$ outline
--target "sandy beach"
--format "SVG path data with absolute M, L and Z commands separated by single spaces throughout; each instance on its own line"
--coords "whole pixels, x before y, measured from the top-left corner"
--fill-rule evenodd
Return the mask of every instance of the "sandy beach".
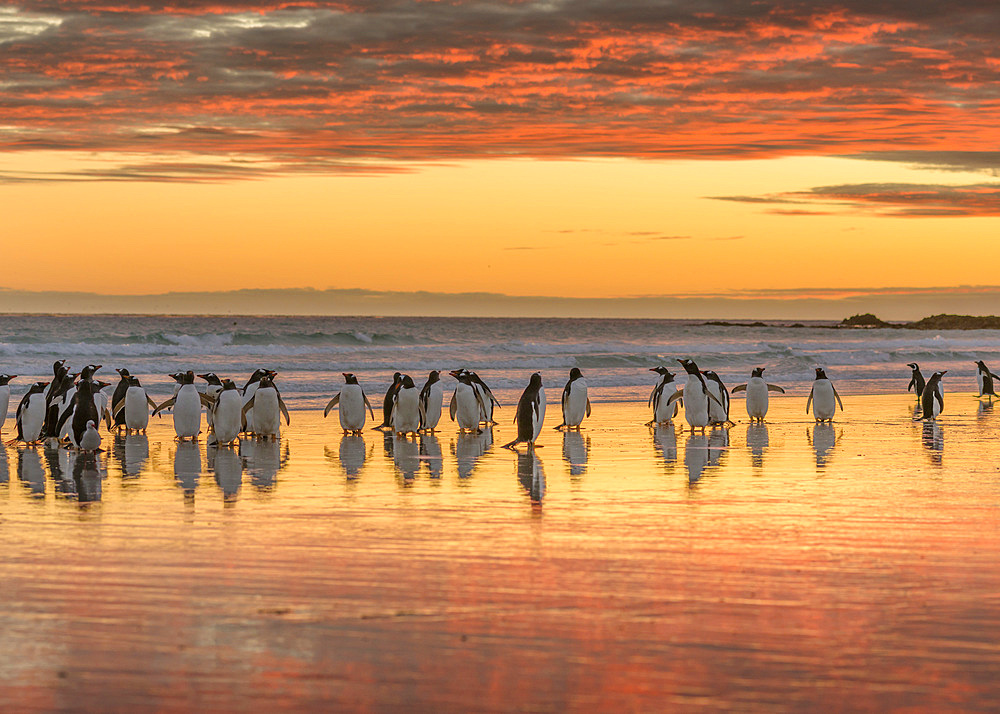
M 3 633 L 0 643 L 0 707 L 7 711 L 273 711 L 314 709 L 476 711 L 689 710 L 790 711 L 989 710 L 996 701 L 1000 607 L 999 471 L 992 452 L 1000 421 L 968 394 L 951 394 L 937 424 L 913 423 L 910 397 L 851 396 L 834 425 L 812 424 L 800 398 L 775 398 L 766 427 L 747 425 L 690 436 L 677 428 L 646 428 L 647 407 L 636 403 L 599 403 L 580 434 L 545 430 L 535 455 L 497 448 L 514 430 L 506 423 L 479 437 L 457 435 L 451 425 L 423 442 L 386 439 L 378 432 L 343 438 L 335 422 L 312 410 L 297 410 L 282 442 L 218 450 L 173 441 L 168 419 L 155 420 L 148 436 L 109 441 L 98 472 L 53 451 L 7 447 L 0 458 Z

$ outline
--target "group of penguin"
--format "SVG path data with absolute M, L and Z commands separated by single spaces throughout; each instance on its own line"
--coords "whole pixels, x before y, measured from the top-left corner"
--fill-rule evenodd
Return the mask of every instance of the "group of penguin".
M 51 437 L 83 451 L 98 451 L 102 440 L 98 427 L 103 419 L 109 430 L 144 431 L 151 416 L 170 409 L 178 440 L 196 439 L 201 432 L 201 407 L 205 407 L 210 445 L 233 444 L 243 433 L 265 438 L 278 438 L 282 416 L 290 426 L 290 415 L 274 381 L 277 371 L 257 368 L 242 388 L 214 373 L 175 372 L 170 375 L 176 382 L 173 396 L 157 406 L 136 377 L 123 368 L 116 369 L 121 379 L 110 396 L 106 389 L 112 385 L 95 377 L 102 365 L 88 364 L 77 373 L 71 373 L 64 359 L 54 362 L 52 380 L 33 383 L 16 409 L 17 435 L 11 442 L 37 443 Z M 770 392 L 785 393 L 782 387 L 766 382 L 763 366 L 754 369 L 748 381 L 729 390 L 715 371 L 700 369 L 692 359 L 678 359 L 687 376 L 682 386 L 663 365 L 650 370 L 661 376 L 648 399 L 653 418 L 646 425 L 670 423 L 683 405 L 684 417 L 691 429 L 730 425 L 730 393 L 746 392 L 746 411 L 752 422 L 763 422 L 768 410 Z M 396 372 L 383 400 L 383 417 L 376 429 L 389 430 L 401 436 L 436 430 L 443 413 L 444 387 L 439 370 L 434 370 L 419 390 L 410 375 Z M 501 406 L 488 385 L 474 371 L 459 369 L 448 372 L 457 382 L 449 404 L 449 415 L 461 431 L 481 432 L 481 425 L 495 425 L 494 409 Z M 516 406 L 517 436 L 503 448 L 513 448 L 522 443 L 533 446 L 540 435 L 545 418 L 546 398 L 540 373 L 533 373 Z M 342 373 L 346 383 L 325 407 L 324 418 L 336 407 L 344 433 L 360 434 L 366 424 L 366 412 L 375 420 L 373 408 L 354 373 Z M 561 395 L 562 421 L 555 429 L 578 429 L 591 412 L 587 383 L 579 368 L 573 367 Z M 915 393 L 920 405 L 920 419 L 935 419 L 943 410 L 942 371 L 936 371 L 926 381 L 915 361 L 907 390 Z M 831 421 L 843 403 L 823 368 L 817 368 L 805 409 L 819 422 Z M 981 361 L 976 361 L 979 397 L 998 398 L 994 385 L 1000 378 Z M 6 418 L 13 375 L 0 374 L 0 430 Z M 196 376 L 208 384 L 203 393 L 195 386 Z

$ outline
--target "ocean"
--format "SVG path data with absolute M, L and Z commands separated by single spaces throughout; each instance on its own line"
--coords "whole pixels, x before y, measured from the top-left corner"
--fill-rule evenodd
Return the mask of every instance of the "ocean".
M 74 370 L 90 362 L 102 364 L 105 381 L 117 381 L 114 368 L 127 367 L 155 395 L 169 396 L 173 388 L 168 373 L 179 370 L 214 371 L 241 384 L 260 365 L 280 371 L 277 383 L 290 408 L 320 408 L 340 388 L 343 372 L 354 372 L 371 396 L 383 393 L 394 371 L 409 372 L 419 386 L 432 368 L 445 372 L 463 367 L 479 372 L 504 404 L 514 404 L 532 372 L 540 371 L 550 399 L 557 399 L 572 366 L 581 368 L 590 385 L 592 402 L 645 401 L 656 379 L 647 369 L 663 363 L 680 373 L 677 357 L 691 357 L 704 369 L 715 369 L 728 385 L 745 381 L 753 367 L 764 366 L 769 380 L 795 394 L 807 394 L 815 366 L 824 366 L 841 394 L 890 394 L 904 392 L 911 373 L 906 362 L 918 361 L 926 374 L 946 368 L 945 390 L 964 392 L 975 390 L 975 359 L 1000 366 L 1000 331 L 922 331 L 895 329 L 830 329 L 834 323 L 811 322 L 800 328 L 774 322 L 765 326 L 722 326 L 679 320 L 360 317 L 151 316 L 145 315 L 6 315 L 0 317 L 0 371 L 20 376 L 13 384 L 13 395 L 22 394 L 32 380 L 49 378 L 53 361 L 64 357 Z

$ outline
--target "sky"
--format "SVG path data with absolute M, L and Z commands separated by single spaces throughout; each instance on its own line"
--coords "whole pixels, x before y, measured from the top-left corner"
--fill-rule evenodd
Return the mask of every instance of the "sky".
M 79 292 L 126 296 L 197 293 L 209 310 L 214 292 L 272 289 L 412 294 L 411 309 L 431 308 L 420 296 L 472 293 L 535 298 L 542 312 L 569 298 L 600 315 L 654 301 L 721 317 L 761 316 L 764 305 L 795 318 L 892 302 L 889 319 L 933 311 L 1000 312 L 994 243 L 1000 215 L 1000 41 L 1000 8 L 995 2 L 927 1 L 778 2 L 610 0 L 476 2 L 450 1 L 131 3 L 54 0 L 17 2 L 0 8 L 0 184 L 6 269 L 0 280 L 0 310 L 23 310 L 24 295 Z

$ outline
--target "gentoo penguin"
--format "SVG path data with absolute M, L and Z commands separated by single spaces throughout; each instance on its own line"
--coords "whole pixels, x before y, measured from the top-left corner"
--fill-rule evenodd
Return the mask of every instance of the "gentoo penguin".
M 709 405 L 709 417 L 711 425 L 733 425 L 729 418 L 730 400 L 727 388 L 717 373 L 711 370 L 706 370 L 702 372 L 706 379 L 706 384 L 710 394 L 714 399 Z
M 943 410 L 943 387 L 941 383 L 941 378 L 948 370 L 934 372 L 927 381 L 921 397 L 921 408 L 922 414 L 920 419 L 925 420 L 935 419 Z
M 62 373 L 60 382 L 54 389 L 50 388 L 47 395 L 46 412 L 43 430 L 43 435 L 47 438 L 54 438 L 59 436 L 57 427 L 63 410 L 67 407 L 76 389 L 75 381 L 78 374 L 66 371 Z
M 588 385 L 579 368 L 575 367 L 570 370 L 568 380 L 564 388 L 561 401 L 562 411 L 562 423 L 554 429 L 559 430 L 565 427 L 569 429 L 580 429 L 583 419 L 591 415 L 591 406 L 588 394 Z
M 51 396 L 55 389 L 61 385 L 63 376 L 69 372 L 69 369 L 65 366 L 66 360 L 64 359 L 54 361 L 53 366 L 53 377 L 49 384 L 49 386 L 45 393 L 46 403 L 48 404 L 51 400 Z
M 277 373 L 276 371 L 259 368 L 252 373 L 242 390 L 244 408 L 253 396 L 261 381 L 265 377 L 269 377 L 273 380 Z M 249 433 L 255 433 L 255 424 L 253 416 L 253 409 L 243 411 L 243 418 L 244 422 L 242 430 Z
M 471 431 L 480 432 L 479 426 L 481 414 L 485 408 L 481 395 L 472 383 L 470 375 L 466 370 L 454 370 L 448 374 L 458 379 L 458 383 L 450 401 L 450 418 L 458 423 L 460 431 Z
M 669 423 L 677 415 L 679 408 L 683 403 L 683 399 L 679 399 L 669 404 L 670 398 L 677 389 L 677 384 L 674 380 L 674 376 L 664 365 L 649 369 L 662 377 L 650 394 L 648 405 L 652 407 L 653 417 L 651 421 L 646 423 L 647 426 Z
M 196 440 L 201 430 L 201 406 L 210 407 L 212 403 L 206 396 L 198 391 L 194 383 L 195 375 L 193 371 L 189 370 L 182 374 L 180 386 L 175 395 L 162 403 L 152 412 L 153 416 L 168 408 L 173 407 L 173 422 L 177 440 L 187 439 Z
M 678 359 L 679 363 L 683 366 L 687 374 L 687 380 L 684 387 L 674 392 L 668 399 L 668 407 L 680 398 L 684 398 L 685 418 L 692 431 L 696 428 L 703 430 L 710 423 L 709 410 L 709 404 L 714 402 L 721 407 L 721 403 L 710 391 L 705 378 L 694 361 L 689 359 Z
M 470 382 L 477 391 L 479 395 L 482 405 L 481 414 L 481 421 L 489 425 L 493 425 L 497 424 L 493 416 L 494 411 L 494 407 L 500 408 L 500 404 L 493 394 L 489 386 L 480 377 L 476 372 L 466 370 L 470 378 Z
M 503 446 L 503 448 L 511 448 L 520 443 L 528 443 L 529 447 L 533 448 L 542 428 L 546 407 L 546 398 L 540 374 L 536 372 L 531 377 L 519 400 L 514 420 L 517 425 L 517 438 Z
M 763 422 L 769 407 L 769 391 L 785 393 L 784 389 L 780 386 L 768 384 L 763 377 L 764 367 L 758 367 L 753 369 L 751 376 L 747 383 L 738 385 L 731 390 L 733 394 L 742 391 L 746 391 L 746 409 L 751 422 L 758 421 Z
M 443 384 L 438 370 L 434 370 L 429 373 L 428 377 L 419 394 L 419 400 L 420 430 L 434 432 L 441 418 L 443 401 Z
M 94 389 L 94 375 L 103 365 L 87 364 L 79 374 L 79 378 L 74 386 L 69 388 L 62 396 L 60 407 L 59 424 L 56 435 L 61 440 L 69 438 L 74 446 L 79 445 L 71 431 L 75 429 L 73 411 L 80 402 L 73 400 L 81 384 L 85 383 L 92 384 L 89 399 L 95 402 L 96 415 L 95 422 L 100 423 L 101 406 L 97 406 L 99 397 L 96 395 L 100 388 Z M 78 430 L 81 435 L 85 424 L 83 421 Z M 85 411 L 90 412 L 89 407 Z
M 811 404 L 816 421 L 832 421 L 838 404 L 843 411 L 842 402 L 832 383 L 828 378 L 823 368 L 815 368 L 816 375 L 806 404 L 806 413 L 809 413 Z
M 68 408 L 63 413 L 57 428 L 62 434 L 66 422 L 70 423 L 67 434 L 73 446 L 82 448 L 82 440 L 85 434 L 89 435 L 88 422 L 95 426 L 100 420 L 98 408 L 95 399 L 95 394 L 104 386 L 110 386 L 103 382 L 98 382 L 87 379 L 81 379 L 77 386 L 77 390 Z M 86 450 L 95 451 L 100 445 L 100 437 L 98 433 L 97 445 Z M 90 445 L 94 444 L 91 438 Z
M 287 425 L 290 425 L 290 417 L 279 391 L 269 375 L 259 380 L 258 386 L 250 400 L 244 404 L 242 409 L 244 416 L 253 409 L 254 435 L 276 439 L 280 436 L 280 427 L 281 415 L 285 417 Z
M 120 376 L 120 380 L 115 389 L 111 399 L 111 410 L 113 417 L 113 427 L 118 428 L 125 426 L 126 414 L 124 408 L 120 409 L 118 408 L 124 404 L 125 396 L 130 386 L 130 373 L 128 369 L 124 368 L 115 368 Z
M 405 374 L 401 378 L 399 387 L 394 396 L 391 417 L 392 430 L 400 437 L 410 433 L 416 434 L 420 427 L 419 392 L 410 376 Z
M 222 383 L 219 377 L 213 372 L 202 374 L 198 374 L 197 377 L 206 381 L 207 385 L 205 392 L 206 396 L 214 402 L 216 397 L 222 388 Z M 212 408 L 206 411 L 206 420 L 207 426 L 210 431 L 213 429 L 213 421 L 214 417 Z
M 921 400 L 921 395 L 925 385 L 925 380 L 917 363 L 911 362 L 906 365 L 912 369 L 912 375 L 906 391 L 914 391 L 918 404 Z
M 0 434 L 6 419 L 9 408 L 10 392 L 10 388 L 9 384 L 17 375 L 0 374 Z
M 374 421 L 373 409 L 354 373 L 342 373 L 345 379 L 345 383 L 340 392 L 334 396 L 326 406 L 324 413 L 324 419 L 335 406 L 339 406 L 339 412 L 340 424 L 345 434 L 349 432 L 359 436 L 366 422 L 365 407 Z
M 220 445 L 231 444 L 238 438 L 242 425 L 242 396 L 237 386 L 229 379 L 220 379 L 221 387 L 212 405 L 208 411 L 212 414 L 214 427 L 213 432 L 208 442 L 209 445 Z
M 391 428 L 391 415 L 395 394 L 400 385 L 402 376 L 400 372 L 393 373 L 393 379 L 392 383 L 384 395 L 383 404 L 383 423 L 373 428 L 377 430 L 383 430 Z
M 156 405 L 141 385 L 138 378 L 130 375 L 127 380 L 129 385 L 124 397 L 119 403 L 114 415 L 115 424 L 119 424 L 120 419 L 127 432 L 145 432 L 148 425 L 150 411 L 149 408 L 156 409 Z
M 979 392 L 978 397 L 988 396 L 991 402 L 993 397 L 1000 397 L 996 392 L 994 380 L 1000 380 L 1000 376 L 990 371 L 982 360 L 976 362 L 977 368 L 977 384 Z
M 42 437 L 42 429 L 46 414 L 45 403 L 45 389 L 49 382 L 39 381 L 32 385 L 20 401 L 15 413 L 17 430 L 17 438 L 8 443 L 19 441 L 27 443 L 38 443 Z

